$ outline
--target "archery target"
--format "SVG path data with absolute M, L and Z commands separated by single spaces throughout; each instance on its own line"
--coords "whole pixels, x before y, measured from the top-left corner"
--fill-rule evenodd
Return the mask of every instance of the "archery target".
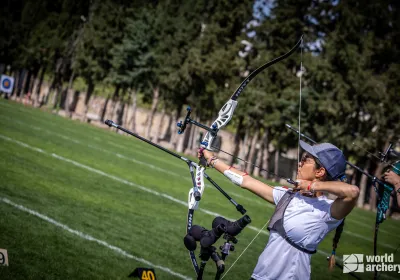
M 12 93 L 14 84 L 14 78 L 6 75 L 1 75 L 0 87 L 0 91 L 4 92 L 9 94 Z

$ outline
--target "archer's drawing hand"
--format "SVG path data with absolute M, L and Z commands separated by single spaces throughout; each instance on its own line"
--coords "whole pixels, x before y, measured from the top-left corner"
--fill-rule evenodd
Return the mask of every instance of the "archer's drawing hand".
M 302 192 L 308 192 L 312 191 L 312 185 L 314 181 L 303 180 L 301 179 L 296 179 L 297 185 L 294 189 L 294 190 Z

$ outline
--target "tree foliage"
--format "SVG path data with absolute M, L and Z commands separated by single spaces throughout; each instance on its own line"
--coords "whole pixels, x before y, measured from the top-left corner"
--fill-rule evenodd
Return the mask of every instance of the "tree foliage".
M 9 1 L 0 12 L 0 20 L 3 27 L 0 37 L 0 63 L 10 66 L 12 70 L 27 69 L 36 73 L 43 67 L 49 76 L 54 76 L 54 83 L 60 85 L 69 79 L 72 71 L 87 82 L 89 92 L 99 83 L 113 87 L 118 97 L 118 89 L 134 89 L 144 94 L 144 101 L 151 104 L 154 88 L 158 88 L 164 104 L 179 115 L 182 105 L 191 105 L 203 121 L 212 119 L 222 105 L 250 72 L 265 63 L 288 51 L 303 34 L 304 40 L 302 51 L 268 69 L 251 82 L 242 95 L 230 129 L 241 123 L 238 133 L 242 139 L 247 129 L 252 136 L 257 131 L 269 135 L 269 140 L 276 148 L 284 151 L 297 146 L 296 137 L 284 128 L 285 122 L 296 126 L 299 116 L 299 78 L 301 62 L 304 68 L 302 75 L 302 105 L 300 114 L 303 132 L 321 142 L 329 141 L 344 149 L 347 155 L 358 161 L 365 159 L 365 152 L 353 145 L 352 142 L 372 151 L 382 151 L 389 141 L 399 141 L 400 100 L 398 75 L 400 68 L 399 33 L 400 27 L 399 2 L 394 0 L 372 1 L 352 0 L 348 1 L 276 0 L 241 1 L 237 0 L 207 1 L 188 1 L 168 0 L 158 1 L 96 0 L 88 1 L 67 0 Z

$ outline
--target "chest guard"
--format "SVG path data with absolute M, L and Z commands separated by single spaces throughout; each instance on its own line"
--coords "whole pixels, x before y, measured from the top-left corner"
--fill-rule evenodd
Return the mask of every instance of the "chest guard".
M 314 254 L 318 251 L 315 250 L 311 251 L 307 249 L 303 248 L 294 242 L 288 237 L 283 225 L 284 223 L 284 214 L 286 209 L 288 205 L 295 195 L 296 193 L 290 190 L 288 190 L 282 197 L 278 203 L 274 212 L 269 222 L 267 227 L 269 231 L 274 230 L 292 246 L 301 251 L 310 254 Z

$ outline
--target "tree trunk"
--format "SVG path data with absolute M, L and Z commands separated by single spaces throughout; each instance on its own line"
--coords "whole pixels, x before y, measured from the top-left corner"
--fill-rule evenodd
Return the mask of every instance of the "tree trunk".
M 51 85 L 46 96 L 45 97 L 44 104 L 41 105 L 49 104 L 48 103 L 48 101 L 53 90 L 56 89 L 57 91 L 58 85 L 59 87 L 61 76 L 60 78 L 61 73 L 62 63 L 62 59 L 60 56 L 59 50 L 56 50 L 56 53 L 54 57 L 54 77 Z M 53 95 L 53 99 L 54 101 L 54 97 Z
M 262 141 L 260 141 L 256 144 L 259 148 L 256 155 L 255 165 L 259 167 L 257 167 L 253 166 L 253 168 L 252 175 L 260 177 L 261 175 L 260 168 L 262 168 L 263 158 L 264 151 Z
M 42 82 L 43 84 L 44 77 L 46 66 L 43 66 L 40 71 L 39 78 L 39 80 L 35 86 L 35 88 L 34 92 L 36 96 L 35 97 L 35 106 L 39 105 L 40 101 L 40 97 Z
M 95 86 L 92 80 L 90 78 L 88 81 L 88 86 L 85 98 L 85 106 L 83 120 L 85 123 L 87 120 L 87 115 L 89 108 L 89 102 L 92 94 L 94 90 Z
M 257 153 L 257 146 L 259 134 L 259 129 L 260 128 L 256 127 L 255 133 L 252 139 L 250 152 L 249 155 L 249 160 L 247 161 L 251 162 L 247 164 L 246 169 L 246 170 L 249 169 L 251 175 L 254 171 L 254 165 L 252 164 L 255 164 Z
M 158 86 L 153 89 L 153 97 L 151 110 L 149 114 L 145 136 L 145 138 L 152 140 L 151 139 L 151 130 L 155 113 L 158 105 L 159 99 L 159 88 Z
M 116 115 L 117 123 L 121 124 L 123 123 L 123 119 L 125 104 L 123 101 L 119 101 L 118 107 L 117 108 Z
M 162 135 L 162 140 L 165 141 L 169 142 L 171 141 L 171 137 L 172 135 L 171 136 L 172 131 L 171 133 L 171 129 L 173 126 L 173 122 L 174 118 L 173 115 L 169 114 L 167 115 L 168 117 L 168 124 L 165 132 L 163 136 Z
M 110 95 L 108 94 L 104 105 L 102 110 L 101 117 L 101 122 L 104 122 L 104 120 L 107 109 L 108 104 L 110 99 Z
M 280 150 L 278 149 L 277 148 L 275 152 L 274 165 L 274 172 L 275 174 L 279 174 L 279 164 Z M 279 179 L 276 175 L 275 178 L 275 182 L 279 182 L 280 177 Z
M 31 105 L 33 105 L 32 98 L 33 88 L 35 84 L 36 78 L 37 80 L 38 69 L 35 69 L 32 73 L 32 74 L 29 80 L 29 83 L 27 83 L 27 102 Z
M 165 112 L 164 121 L 162 122 L 167 124 L 165 128 L 163 130 L 160 136 L 160 141 L 165 141 L 169 142 L 169 141 L 171 138 L 171 128 L 173 119 L 172 115 Z
M 263 151 L 264 149 L 263 156 L 263 163 L 262 165 L 265 170 L 269 171 L 269 135 L 269 131 L 270 130 L 266 129 L 264 134 L 263 145 Z M 265 179 L 269 179 L 269 173 L 265 171 L 262 172 L 263 176 Z
M 27 71 L 26 79 L 25 79 L 23 87 L 22 95 L 26 94 L 30 91 L 30 87 L 32 78 L 32 73 L 33 75 L 32 71 Z
M 160 119 L 159 124 L 157 127 L 155 134 L 154 142 L 158 144 L 161 138 L 160 136 L 163 128 L 164 120 L 166 114 L 165 109 L 165 104 L 162 109 L 161 115 L 162 114 Z
M 13 90 L 10 95 L 13 99 L 18 96 L 18 86 L 20 82 L 21 70 L 17 71 L 14 73 L 16 74 L 15 77 Z
M 254 172 L 253 172 L 255 176 L 264 176 L 262 175 L 266 172 L 259 169 L 263 168 L 264 170 L 264 164 L 263 166 L 265 159 L 264 161 L 265 154 L 267 151 L 265 148 L 265 144 L 268 140 L 268 131 L 266 128 L 262 137 L 262 138 L 258 144 L 259 148 L 260 147 L 257 158 L 256 165 L 260 167 L 256 167 Z
M 112 119 L 116 119 L 117 121 L 117 123 L 122 124 L 123 119 L 123 115 L 121 115 L 123 108 L 124 104 L 123 97 L 125 96 L 127 89 L 125 88 L 123 88 L 122 95 L 118 95 L 113 112 L 113 114 Z
M 249 143 L 248 144 L 250 136 L 249 138 L 250 131 L 248 127 L 245 132 L 245 134 L 241 149 L 240 150 L 240 158 L 246 160 L 248 159 L 248 152 L 250 147 L 248 147 Z M 245 164 L 242 160 L 240 163 L 240 169 L 243 170 L 245 169 Z
M 17 92 L 16 97 L 20 98 L 23 97 L 24 93 L 24 90 L 27 74 L 28 71 L 24 69 L 23 69 L 21 70 L 20 71 L 19 80 L 17 86 Z
M 113 94 L 112 98 L 111 109 L 111 113 L 109 117 L 110 119 L 114 119 L 115 112 L 118 99 L 119 99 L 119 95 L 120 87 L 118 84 L 115 88 L 114 94 Z
M 53 109 L 58 109 L 59 104 L 60 102 L 60 98 L 61 100 L 60 96 L 62 92 L 62 86 L 60 82 L 58 82 L 56 86 L 55 93 L 53 96 L 53 100 L 52 105 Z
M 242 115 L 239 119 L 239 123 L 236 130 L 234 141 L 234 148 L 233 157 L 231 158 L 230 165 L 233 166 L 238 156 L 240 150 L 241 134 L 241 133 L 243 129 L 243 122 L 244 118 Z
M 129 124 L 130 129 L 134 132 L 136 132 L 136 116 L 137 104 L 137 100 L 136 89 L 132 89 L 134 90 L 131 90 L 131 97 L 132 103 L 131 107 L 132 115 L 130 121 L 129 120 L 130 126 Z
M 66 93 L 65 101 L 65 105 L 64 107 L 66 115 L 70 118 L 72 117 L 72 115 L 70 109 L 70 91 L 72 88 L 75 77 L 75 70 L 73 70 L 71 75 L 69 81 Z
M 357 202 L 357 207 L 358 207 L 362 208 L 364 205 L 364 203 L 366 192 L 368 180 L 368 177 L 362 174 L 359 186 L 360 191 L 359 196 Z M 363 170 L 364 172 L 368 173 L 370 166 L 370 160 L 367 160 L 365 167 Z
M 56 82 L 56 76 L 54 76 L 51 84 L 48 89 L 46 94 L 43 97 L 40 103 L 40 107 L 41 107 L 47 104 L 48 102 L 49 97 L 51 94 L 51 93 L 55 86 Z
M 124 103 L 124 116 L 123 125 L 124 127 L 128 127 L 129 125 L 129 102 L 125 102 L 127 103 Z
M 32 74 L 32 79 L 31 77 L 30 82 L 28 88 L 28 92 L 30 95 L 30 97 L 32 97 L 34 85 L 35 85 L 35 82 L 37 78 L 38 70 L 34 70 L 36 71 Z

